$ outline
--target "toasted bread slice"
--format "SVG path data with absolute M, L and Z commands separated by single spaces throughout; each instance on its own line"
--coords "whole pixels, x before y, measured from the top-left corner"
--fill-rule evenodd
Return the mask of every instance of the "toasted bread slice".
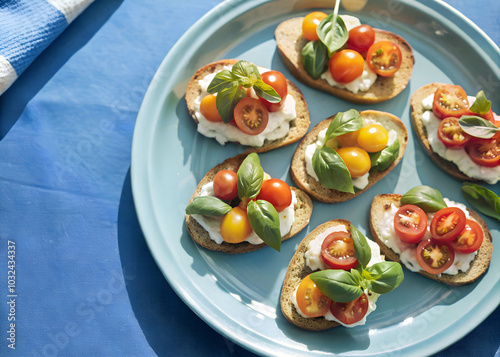
M 307 173 L 306 168 L 306 164 L 304 159 L 307 146 L 316 142 L 319 132 L 328 127 L 334 116 L 322 121 L 313 128 L 302 140 L 297 147 L 293 157 L 290 169 L 291 176 L 298 187 L 307 193 L 313 198 L 319 201 L 329 203 L 336 203 L 343 202 L 358 196 L 367 190 L 389 173 L 401 160 L 404 154 L 408 141 L 408 134 L 405 126 L 401 120 L 392 114 L 384 112 L 372 110 L 359 112 L 364 120 L 373 120 L 379 123 L 388 130 L 392 129 L 397 132 L 400 144 L 399 156 L 386 170 L 382 171 L 371 170 L 370 172 L 368 185 L 363 189 L 358 191 L 353 194 L 326 188 L 318 181 Z
M 252 244 L 247 242 L 235 243 L 231 243 L 223 242 L 219 244 L 212 240 L 206 230 L 193 218 L 189 215 L 186 215 L 186 226 L 189 233 L 196 243 L 207 249 L 233 254 L 242 253 L 253 251 L 263 248 L 267 244 Z M 282 241 L 289 239 L 298 233 L 308 225 L 312 213 L 313 205 L 311 200 L 307 194 L 300 190 L 294 187 L 290 187 L 296 195 L 297 201 L 295 205 L 295 216 L 293 224 L 289 233 L 282 237 Z M 223 169 L 228 169 L 236 172 L 240 165 L 247 155 L 241 154 L 226 160 L 211 169 L 200 182 L 189 202 L 199 195 L 203 186 L 213 180 L 217 172 Z
M 468 209 L 471 218 L 477 222 L 483 230 L 484 236 L 482 245 L 479 249 L 475 258 L 472 262 L 469 269 L 465 272 L 461 272 L 455 275 L 450 275 L 446 274 L 436 275 L 430 274 L 424 271 L 419 271 L 419 273 L 429 278 L 448 285 L 457 286 L 474 282 L 478 278 L 487 271 L 491 260 L 493 247 L 491 234 L 485 222 L 475 211 Z M 380 230 L 383 220 L 382 218 L 385 210 L 389 209 L 392 203 L 397 207 L 401 206 L 400 200 L 403 195 L 395 194 L 382 194 L 374 197 L 370 211 L 370 228 L 374 241 L 380 245 L 382 255 L 383 253 L 387 260 L 398 262 L 404 266 L 400 259 L 399 255 L 390 248 L 385 245 L 381 237 Z
M 290 129 L 285 137 L 270 141 L 266 140 L 263 146 L 257 147 L 247 146 L 246 153 L 254 152 L 259 153 L 271 150 L 294 143 L 303 137 L 309 128 L 310 120 L 308 107 L 305 99 L 299 88 L 293 83 L 287 79 L 288 89 L 288 94 L 292 95 L 295 100 L 296 110 L 297 117 L 290 123 Z M 231 66 L 239 61 L 235 59 L 225 59 L 207 65 L 197 70 L 189 82 L 186 91 L 185 98 L 189 114 L 192 116 L 196 123 L 198 123 L 195 113 L 195 99 L 203 92 L 199 84 L 199 80 L 203 78 L 208 74 L 221 71 L 226 66 Z
M 376 34 L 375 41 L 389 40 L 399 45 L 402 53 L 402 63 L 400 68 L 393 77 L 383 77 L 379 76 L 374 84 L 366 91 L 354 93 L 347 90 L 331 86 L 323 78 L 315 79 L 309 75 L 302 64 L 301 55 L 302 50 L 308 41 L 302 35 L 302 25 L 303 17 L 298 17 L 287 20 L 279 24 L 275 31 L 275 37 L 277 44 L 278 50 L 286 66 L 290 71 L 298 80 L 311 87 L 319 89 L 340 98 L 356 103 L 371 104 L 386 101 L 394 97 L 405 89 L 411 77 L 414 63 L 414 58 L 412 49 L 408 42 L 398 35 L 384 30 L 375 29 Z

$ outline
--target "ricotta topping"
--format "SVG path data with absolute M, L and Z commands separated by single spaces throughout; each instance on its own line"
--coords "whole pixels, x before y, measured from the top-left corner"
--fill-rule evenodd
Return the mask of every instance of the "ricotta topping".
M 363 71 L 362 75 L 358 77 L 351 82 L 345 83 L 338 82 L 334 80 L 329 69 L 322 74 L 321 78 L 327 81 L 330 86 L 346 89 L 355 94 L 361 91 L 367 91 L 375 82 L 377 78 L 376 73 L 371 70 L 365 62 Z

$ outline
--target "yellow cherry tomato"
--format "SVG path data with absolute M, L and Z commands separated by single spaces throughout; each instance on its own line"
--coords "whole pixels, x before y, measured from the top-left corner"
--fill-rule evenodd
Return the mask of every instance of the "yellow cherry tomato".
M 220 229 L 221 235 L 224 240 L 229 243 L 238 243 L 242 242 L 251 234 L 252 230 L 248 217 L 247 212 L 238 206 L 232 208 L 230 212 L 226 214 L 221 222 Z
M 368 154 L 364 149 L 356 147 L 344 147 L 337 150 L 337 152 L 343 160 L 348 169 L 350 173 L 352 178 L 360 177 L 364 175 L 369 171 L 371 166 L 371 162 L 370 158 Z
M 361 130 L 356 130 L 358 131 L 351 132 L 344 134 L 340 135 L 336 137 L 342 147 L 354 147 L 358 146 L 358 138 L 360 131 Z
M 222 121 L 222 119 L 216 108 L 216 96 L 213 94 L 209 94 L 203 98 L 200 104 L 200 111 L 203 116 L 208 120 L 212 122 L 217 122 Z
M 382 126 L 378 124 L 371 124 L 360 129 L 359 135 L 357 141 L 359 146 L 367 151 L 371 153 L 378 152 L 384 149 L 387 145 L 389 137 L 387 130 Z
M 314 41 L 319 40 L 319 38 L 316 31 L 317 27 L 322 20 L 327 17 L 327 14 L 322 12 L 312 12 L 304 17 L 302 25 L 302 31 L 303 37 L 310 41 Z

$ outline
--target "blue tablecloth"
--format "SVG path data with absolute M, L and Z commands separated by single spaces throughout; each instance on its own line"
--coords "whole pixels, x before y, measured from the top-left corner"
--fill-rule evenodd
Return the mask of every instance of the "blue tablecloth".
M 163 1 L 153 0 L 100 0 L 93 3 L 66 28 L 32 63 L 0 98 L 0 356 L 222 356 L 229 355 L 247 356 L 254 355 L 215 332 L 182 302 L 164 279 L 148 250 L 138 222 L 131 193 L 130 174 L 130 153 L 135 120 L 145 92 L 160 62 L 184 32 L 210 9 L 219 4 L 220 0 Z M 498 307 L 485 321 L 464 338 L 436 355 L 441 356 L 500 356 L 500 311 Z M 500 45 L 500 6 L 497 0 L 482 0 L 472 3 L 465 0 L 446 0 L 477 24 Z M 8 285 L 9 258 L 15 250 L 15 284 Z M 15 317 L 15 349 L 9 348 L 10 324 Z M 4 15 L 0 11 L 0 35 Z

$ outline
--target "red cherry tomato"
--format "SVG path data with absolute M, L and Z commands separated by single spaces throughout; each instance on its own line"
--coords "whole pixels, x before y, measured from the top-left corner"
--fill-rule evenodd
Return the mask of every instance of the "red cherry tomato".
M 314 41 L 319 40 L 317 33 L 317 27 L 322 20 L 328 16 L 325 12 L 312 12 L 304 17 L 302 25 L 302 33 L 303 37 L 310 41 Z
M 352 237 L 349 233 L 340 231 L 331 233 L 324 239 L 321 248 L 321 255 L 324 262 L 333 269 L 338 269 L 349 270 L 356 267 L 358 263 L 355 253 Z
M 262 98 L 259 98 L 264 105 L 265 105 L 269 112 L 275 112 L 281 109 L 284 105 L 284 103 L 288 93 L 288 87 L 286 79 L 283 74 L 277 71 L 268 71 L 261 74 L 261 78 L 263 82 L 273 87 L 278 94 L 280 95 L 281 99 L 279 103 L 272 103 Z
M 482 139 L 474 140 L 470 142 L 466 145 L 466 150 L 473 161 L 478 165 L 488 167 L 495 167 L 500 165 L 500 139 L 491 138 L 493 139 Z
M 493 123 L 495 123 L 495 115 L 491 108 L 490 109 L 487 113 L 483 114 L 474 113 L 469 110 L 463 115 L 477 116 L 481 117 Z
M 439 241 L 435 239 L 425 239 L 420 242 L 416 249 L 416 258 L 421 268 L 431 274 L 441 274 L 450 267 L 453 263 L 455 255 L 454 251 L 450 243 L 443 241 Z
M 366 61 L 371 70 L 382 77 L 389 77 L 395 74 L 399 69 L 402 63 L 402 55 L 400 47 L 394 42 L 385 40 L 376 42 L 367 50 Z
M 432 237 L 438 240 L 443 241 L 451 241 L 458 236 L 458 235 L 465 227 L 466 221 L 466 217 L 464 212 L 460 208 L 456 207 L 446 207 L 436 212 L 431 222 L 430 226 L 430 230 Z
M 271 179 L 265 180 L 262 184 L 261 189 L 256 199 L 261 199 L 270 202 L 275 208 L 278 212 L 282 211 L 290 205 L 292 201 L 292 194 L 289 185 L 285 182 L 279 179 Z
M 229 170 L 224 169 L 217 172 L 214 178 L 213 183 L 213 188 L 215 196 L 223 200 L 229 201 L 234 199 L 234 198 L 238 197 L 237 178 L 236 172 Z
M 342 83 L 347 83 L 351 82 L 362 75 L 364 68 L 364 60 L 362 56 L 357 52 L 353 50 L 345 49 L 335 53 L 331 58 L 329 62 L 329 69 L 332 76 L 335 81 Z
M 471 136 L 463 131 L 459 124 L 459 120 L 454 117 L 447 117 L 442 120 L 439 125 L 438 130 L 438 136 L 445 146 L 451 149 L 460 149 L 464 148 L 467 143 L 471 140 Z
M 474 252 L 479 249 L 482 244 L 484 235 L 481 226 L 475 221 L 467 219 L 466 226 L 462 232 L 451 242 L 452 247 L 458 252 L 463 253 L 470 253 Z
M 348 48 L 352 49 L 362 54 L 366 52 L 375 41 L 375 31 L 371 26 L 367 25 L 361 25 L 351 29 L 349 32 L 349 37 L 347 42 Z
M 347 325 L 353 324 L 363 319 L 366 314 L 368 310 L 369 305 L 368 298 L 364 292 L 360 297 L 355 300 L 345 303 L 332 302 L 330 310 L 332 313 L 338 320 Z
M 399 208 L 394 217 L 394 226 L 396 234 L 402 241 L 413 244 L 419 242 L 423 237 L 427 229 L 427 215 L 422 209 L 417 206 L 408 204 L 409 205 L 404 205 Z
M 436 90 L 433 101 L 433 112 L 439 119 L 443 119 L 447 117 L 454 117 L 459 118 L 468 112 L 469 105 L 466 92 L 458 85 L 444 85 Z
M 301 312 L 310 317 L 316 317 L 323 316 L 330 308 L 332 300 L 323 294 L 312 280 L 308 274 L 300 283 L 296 293 L 297 304 Z
M 257 135 L 263 132 L 267 126 L 269 114 L 264 105 L 257 99 L 249 97 L 245 97 L 239 101 L 234 110 L 234 117 L 237 127 L 246 134 L 253 135 Z

